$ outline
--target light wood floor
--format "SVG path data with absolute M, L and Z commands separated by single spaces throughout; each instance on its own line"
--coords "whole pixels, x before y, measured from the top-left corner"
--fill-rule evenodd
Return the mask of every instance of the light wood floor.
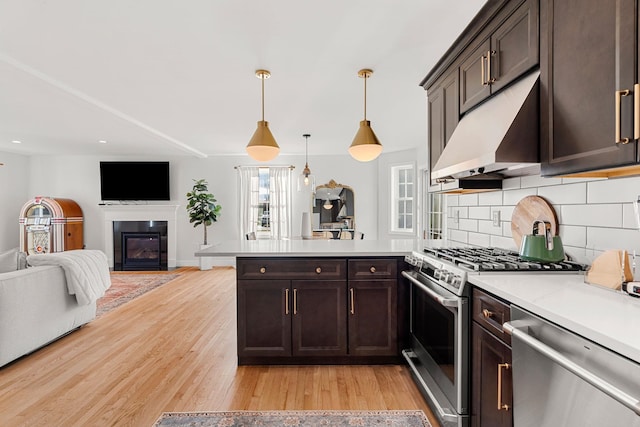
M 217 268 L 204 272 L 188 267 L 179 278 L 144 295 L 108 313 L 69 335 L 30 355 L 0 369 L 0 426 L 151 426 L 162 412 L 234 410 L 355 410 L 422 409 L 436 427 L 436 422 L 404 366 L 346 366 L 238 367 L 236 362 L 235 313 L 235 269 Z

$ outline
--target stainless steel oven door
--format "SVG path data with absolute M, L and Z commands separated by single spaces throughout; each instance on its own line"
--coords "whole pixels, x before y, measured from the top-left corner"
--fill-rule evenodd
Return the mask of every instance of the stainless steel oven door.
M 411 349 L 403 353 L 420 385 L 436 411 L 444 426 L 468 426 L 469 418 L 469 309 L 468 298 L 455 295 L 432 281 L 427 277 L 414 271 L 404 271 L 402 275 L 410 281 L 410 325 Z

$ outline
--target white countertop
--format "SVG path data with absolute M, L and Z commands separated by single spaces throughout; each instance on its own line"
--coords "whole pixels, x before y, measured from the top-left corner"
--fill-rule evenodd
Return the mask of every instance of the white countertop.
M 288 257 L 311 256 L 322 257 L 369 256 L 404 256 L 415 250 L 421 250 L 424 245 L 422 241 L 417 239 L 361 240 L 309 239 L 311 240 L 294 239 L 290 240 L 238 240 L 221 242 L 195 253 L 197 257 L 210 256 L 218 257 L 223 256 L 246 257 L 271 257 L 275 256 Z
M 594 285 L 584 283 L 584 275 L 560 273 L 530 274 L 504 273 L 498 274 L 469 274 L 469 282 L 508 301 L 633 360 L 640 363 L 640 299 Z

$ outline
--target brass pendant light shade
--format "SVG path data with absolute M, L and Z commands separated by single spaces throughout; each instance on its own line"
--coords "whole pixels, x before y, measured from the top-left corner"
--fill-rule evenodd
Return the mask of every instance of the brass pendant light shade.
M 256 70 L 256 77 L 261 78 L 262 88 L 262 120 L 257 122 L 257 128 L 246 148 L 247 153 L 255 160 L 265 162 L 274 159 L 278 154 L 280 149 L 268 126 L 268 122 L 264 120 L 264 80 L 270 77 L 270 72 L 266 70 Z
M 358 76 L 364 79 L 364 120 L 360 121 L 360 126 L 352 143 L 348 151 L 353 158 L 359 161 L 364 162 L 370 161 L 376 159 L 382 151 L 382 146 L 372 129 L 370 123 L 366 118 L 366 81 L 371 75 L 373 71 L 369 69 L 363 69 L 358 72 Z

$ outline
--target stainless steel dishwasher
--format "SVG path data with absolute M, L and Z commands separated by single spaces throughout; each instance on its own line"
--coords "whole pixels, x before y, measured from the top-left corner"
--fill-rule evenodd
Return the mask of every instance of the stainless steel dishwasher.
M 503 329 L 512 336 L 513 386 L 513 407 L 514 423 L 516 427 L 561 427 L 610 426 L 640 427 L 640 365 L 597 344 L 517 307 L 511 305 L 511 321 L 504 324 Z

